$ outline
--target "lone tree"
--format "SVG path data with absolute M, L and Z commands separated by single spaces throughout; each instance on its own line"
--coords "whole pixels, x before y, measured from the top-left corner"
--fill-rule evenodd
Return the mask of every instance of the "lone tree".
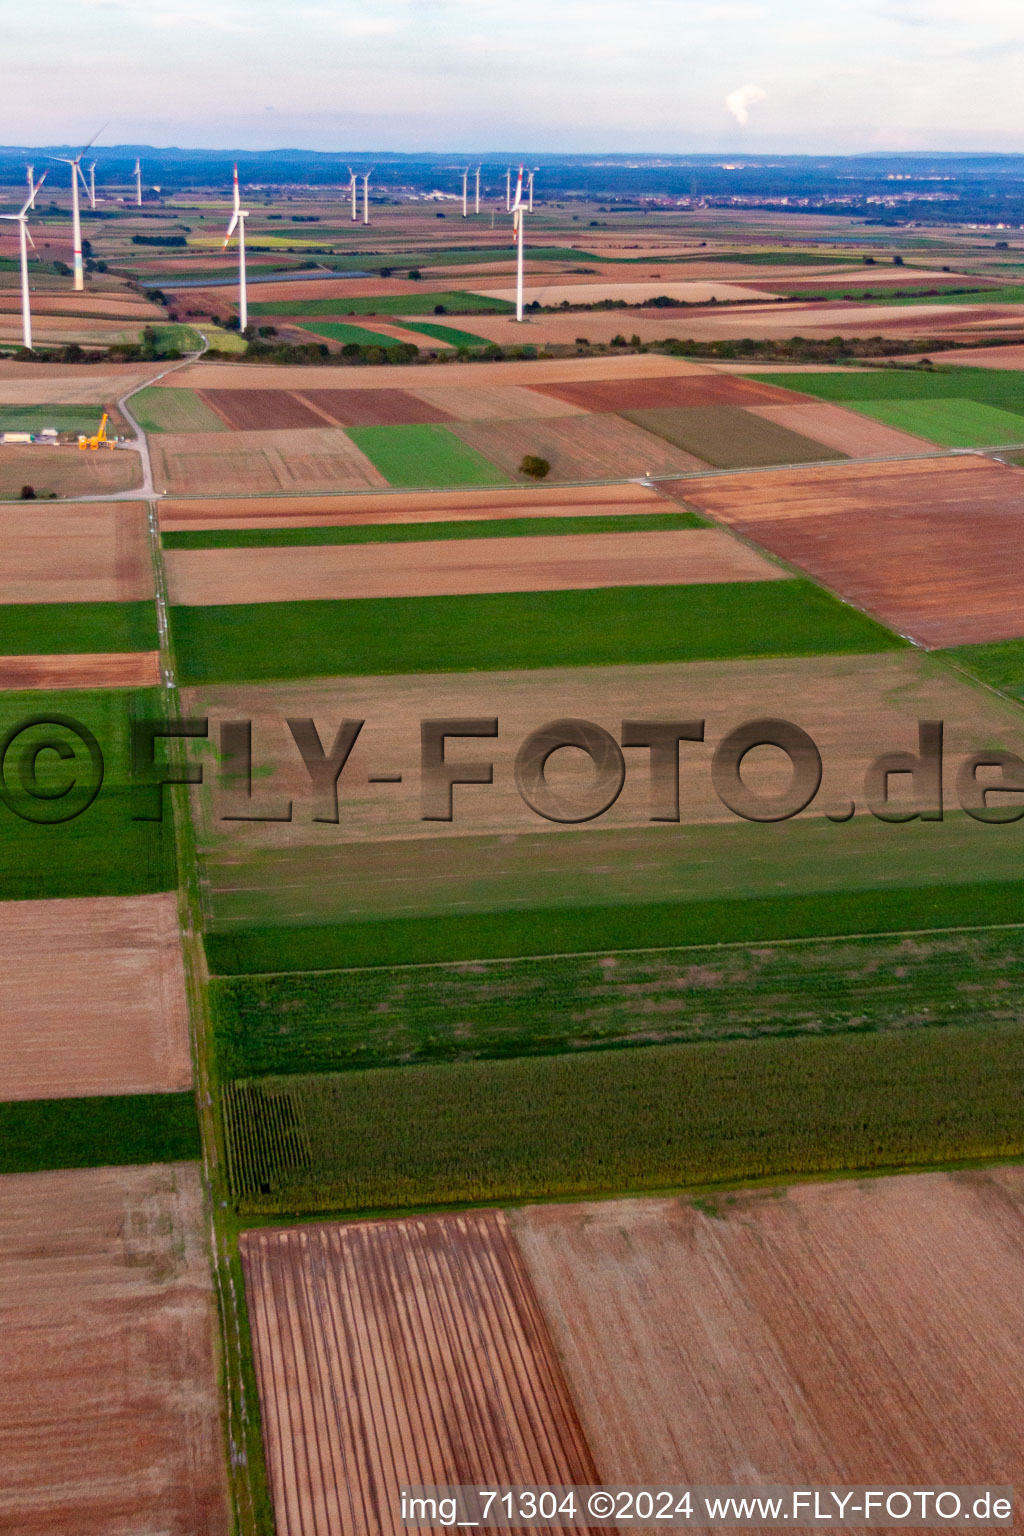
M 20 499 L 25 500 L 31 500 L 36 499 L 36 492 L 33 486 L 27 484 L 22 486 L 20 494 Z
M 542 457 L 531 455 L 525 455 L 519 467 L 519 474 L 538 480 L 545 478 L 550 472 L 551 466 L 549 462 Z

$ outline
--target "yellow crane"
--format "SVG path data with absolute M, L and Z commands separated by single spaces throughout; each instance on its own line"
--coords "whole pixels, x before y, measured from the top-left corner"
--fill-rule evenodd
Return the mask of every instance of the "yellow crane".
M 92 436 L 80 435 L 78 439 L 78 447 L 82 450 L 98 450 L 101 445 L 112 451 L 116 448 L 115 441 L 107 435 L 106 429 L 109 418 L 108 414 L 104 412 L 97 432 Z

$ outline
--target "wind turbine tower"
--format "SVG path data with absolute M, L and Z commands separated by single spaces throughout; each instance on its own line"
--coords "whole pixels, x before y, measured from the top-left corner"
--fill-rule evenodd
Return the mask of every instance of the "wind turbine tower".
M 524 209 L 522 200 L 523 186 L 523 166 L 519 167 L 515 196 L 511 209 L 513 221 L 513 233 L 516 245 L 517 256 L 516 277 L 516 321 L 521 323 L 523 319 L 523 280 L 524 258 Z
M 528 211 L 533 214 L 534 208 L 534 179 L 535 173 L 538 168 L 532 168 L 528 175 Z
M 84 270 L 80 216 L 79 179 L 88 192 L 81 166 L 82 157 L 103 129 L 97 131 L 87 145 L 74 158 L 60 157 L 50 157 L 58 163 L 68 164 L 71 168 L 72 182 L 73 263 L 73 286 L 75 291 L 84 291 Z
M 462 172 L 462 215 L 464 219 L 468 216 L 468 184 L 469 168 L 467 167 Z
M 27 350 L 32 351 L 32 340 L 28 262 L 28 243 L 35 249 L 35 244 L 27 227 L 27 217 L 29 210 L 33 208 L 35 196 L 45 180 L 45 171 L 38 184 L 34 184 L 26 201 L 17 214 L 0 215 L 3 219 L 18 222 L 19 229 L 21 294 L 23 330 L 23 345 Z
M 88 191 L 91 210 L 95 212 L 96 206 L 95 177 L 96 162 L 92 161 L 89 167 L 89 176 Z
M 133 173 L 136 186 L 136 205 L 141 208 L 142 205 L 141 166 L 139 158 L 137 157 Z
M 363 222 L 364 226 L 368 226 L 370 222 L 369 215 L 369 207 L 368 192 L 369 184 L 373 169 L 363 174 Z
M 506 173 L 506 211 L 510 213 L 512 204 L 511 189 L 511 167 L 508 167 Z
M 241 209 L 237 165 L 235 165 L 233 180 L 233 213 L 222 245 L 225 250 L 237 226 L 238 232 L 239 266 L 239 330 L 245 332 L 248 323 L 245 246 L 245 220 L 249 215 L 249 211 Z
M 357 187 L 358 179 L 356 173 L 348 166 L 350 181 L 351 205 L 351 216 L 353 222 L 357 222 L 358 218 L 357 203 Z
M 33 200 L 35 195 L 34 170 L 33 165 L 29 164 L 26 168 L 27 175 L 26 177 L 30 201 Z
M 475 174 L 475 212 L 478 216 L 480 212 L 480 186 L 482 165 L 478 165 Z

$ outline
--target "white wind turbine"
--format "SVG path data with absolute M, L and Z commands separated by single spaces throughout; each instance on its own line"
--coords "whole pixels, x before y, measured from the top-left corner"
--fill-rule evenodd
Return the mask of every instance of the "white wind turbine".
M 133 175 L 135 180 L 136 190 L 136 206 L 142 207 L 141 166 L 140 159 L 137 157 L 134 168 Z
M 506 173 L 506 211 L 511 212 L 511 167 L 508 167 Z
M 462 215 L 464 219 L 468 216 L 468 187 L 469 167 L 465 167 L 462 172 Z
M 523 167 L 520 166 L 518 175 L 514 200 L 511 205 L 513 224 L 513 233 L 517 251 L 516 304 L 516 322 L 523 322 L 523 285 L 525 212 L 522 201 L 523 185 Z
M 243 333 L 247 328 L 248 319 L 247 312 L 246 265 L 245 256 L 245 220 L 249 215 L 249 211 L 241 209 L 237 163 L 234 167 L 233 182 L 233 213 L 223 243 L 225 250 L 237 226 L 238 232 L 239 266 L 239 328 Z
M 528 174 L 528 211 L 533 214 L 534 208 L 534 178 L 537 168 L 532 168 Z
M 351 204 L 352 212 L 351 216 L 353 222 L 357 222 L 358 217 L 357 206 L 357 187 L 358 181 L 357 174 L 353 171 L 351 167 L 348 167 L 350 182 Z
M 28 350 L 32 351 L 32 340 L 28 262 L 28 244 L 35 250 L 35 244 L 27 227 L 27 217 L 29 210 L 34 207 L 34 199 L 46 178 L 45 171 L 38 183 L 34 184 L 28 198 L 17 214 L 0 215 L 3 219 L 17 222 L 19 227 L 21 290 L 23 330 L 23 345 Z
M 33 177 L 34 175 L 34 165 L 28 164 L 26 168 L 27 175 L 26 177 L 29 196 L 30 200 L 34 199 L 36 189 Z
M 478 164 L 475 174 L 475 212 L 478 216 L 480 212 L 480 183 L 482 166 Z
M 95 212 L 96 206 L 95 177 L 96 161 L 90 162 L 89 171 L 88 192 L 91 210 Z
M 368 191 L 370 179 L 374 168 L 372 168 L 363 175 L 363 225 L 369 225 L 369 210 Z
M 81 167 L 82 156 L 103 130 L 99 129 L 76 157 L 49 157 L 58 163 L 65 163 L 71 167 L 72 185 L 73 259 L 73 286 L 75 291 L 84 291 L 84 267 L 83 263 L 79 195 L 79 178 L 85 188 L 85 179 Z

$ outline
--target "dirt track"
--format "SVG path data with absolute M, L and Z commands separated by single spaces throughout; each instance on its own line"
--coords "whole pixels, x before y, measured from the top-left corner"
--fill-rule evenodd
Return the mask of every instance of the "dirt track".
M 165 555 L 170 602 L 185 605 L 444 595 L 492 592 L 529 592 L 625 586 L 773 580 L 789 574 L 718 529 L 683 530 L 455 540 L 402 544 L 330 545 L 211 550 L 168 550 Z
M 799 469 L 759 475 L 740 474 L 682 484 L 675 493 L 795 564 L 902 633 L 930 648 L 1024 637 L 1024 598 L 1018 560 L 1011 557 L 1024 544 L 1024 471 L 992 462 L 978 454 L 943 459 Z
M 5 1347 L 0 1353 L 0 1529 L 21 1536 L 226 1536 L 229 1530 L 219 1401 L 215 1370 L 213 1301 L 205 1245 L 199 1165 L 174 1165 L 11 1175 L 0 1178 L 0 1326 Z
M 154 651 L 128 653 L 0 656 L 0 690 L 136 687 L 157 686 L 160 680 L 159 652 Z
M 502 1212 L 482 1211 L 449 1216 L 247 1232 L 239 1238 L 252 1325 L 270 1483 L 280 1536 L 399 1536 L 399 1490 L 412 1484 L 592 1483 L 598 1479 L 538 1306 Z
M 0 998 L 0 1100 L 18 1100 L 186 1090 L 192 1079 L 183 968 L 174 894 L 0 902 L 0 963 L 6 979 Z
M 711 1215 L 678 1200 L 641 1200 L 526 1208 L 509 1217 L 552 1331 L 588 1438 L 604 1477 L 626 1483 L 764 1483 L 929 1486 L 985 1483 L 1021 1485 L 1024 1462 L 1019 1426 L 1024 1408 L 1024 1302 L 1019 1277 L 1024 1230 L 1024 1172 L 1011 1168 L 971 1174 L 941 1174 L 806 1186 L 715 1198 Z
M 0 603 L 28 603 L 76 601 L 133 601 L 152 597 L 154 590 L 144 504 L 127 502 L 58 506 L 45 503 L 21 502 L 0 507 Z M 38 450 L 41 456 L 53 450 Z

